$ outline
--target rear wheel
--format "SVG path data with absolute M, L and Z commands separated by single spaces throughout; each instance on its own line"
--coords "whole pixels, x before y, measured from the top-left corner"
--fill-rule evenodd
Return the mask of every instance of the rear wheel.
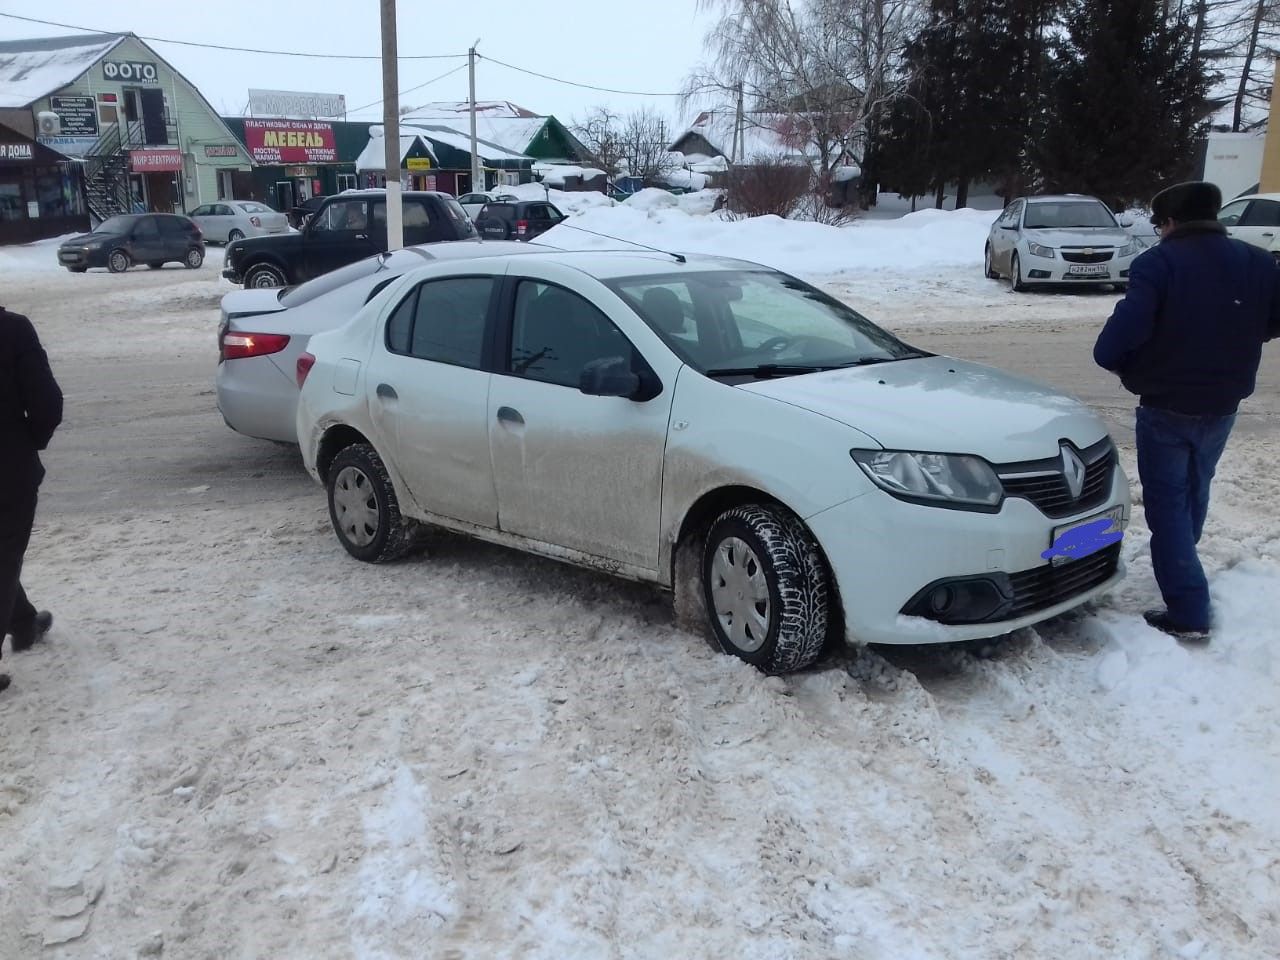
M 1019 258 L 1017 252 L 1012 255 L 1010 274 L 1011 287 L 1014 292 L 1025 292 L 1028 288 L 1022 278 Z
M 349 554 L 362 561 L 374 563 L 390 561 L 403 555 L 412 545 L 411 525 L 402 518 L 394 488 L 382 460 L 373 447 L 365 442 L 348 446 L 338 453 L 329 467 L 326 484 L 331 520 L 337 537 Z
M 132 264 L 130 257 L 124 250 L 118 249 L 111 252 L 108 257 L 107 265 L 110 272 L 115 273 L 119 273 L 127 271 Z
M 229 232 L 227 239 L 227 243 L 232 243 L 244 238 L 244 233 L 238 229 L 234 229 Z
M 245 273 L 244 288 L 269 288 L 285 286 L 287 281 L 282 269 L 270 264 L 256 264 Z
M 725 512 L 712 525 L 705 544 L 702 568 L 704 595 L 712 633 L 720 648 L 770 673 L 785 673 L 801 669 L 816 661 L 827 639 L 830 622 L 828 609 L 829 577 L 825 563 L 811 534 L 800 519 L 778 507 L 751 503 Z
M 205 254 L 204 253 L 203 247 L 192 247 L 187 252 L 183 262 L 185 267 L 189 269 L 198 269 L 202 266 Z

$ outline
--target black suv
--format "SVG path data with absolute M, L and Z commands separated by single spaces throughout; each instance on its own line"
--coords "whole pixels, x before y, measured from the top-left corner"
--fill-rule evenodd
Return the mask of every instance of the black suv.
M 350 191 L 327 198 L 300 232 L 241 239 L 227 246 L 222 276 L 248 288 L 263 288 L 295 285 L 388 249 L 385 190 Z M 475 228 L 454 197 L 439 192 L 403 192 L 402 196 L 403 212 L 403 242 L 405 246 L 476 238 Z
M 547 231 L 566 219 L 566 215 L 562 213 L 550 202 L 542 201 L 489 202 L 481 209 L 475 220 L 475 224 L 481 236 L 487 239 L 514 240 L 529 240 Z
M 198 269 L 204 262 L 203 234 L 197 224 L 188 217 L 174 214 L 130 214 L 111 217 L 104 221 L 90 233 L 71 238 L 58 246 L 58 263 L 74 273 L 82 273 L 93 267 L 105 267 L 112 272 L 124 272 L 135 264 L 146 263 L 151 269 L 158 269 L 168 262 L 178 262 L 191 269 Z

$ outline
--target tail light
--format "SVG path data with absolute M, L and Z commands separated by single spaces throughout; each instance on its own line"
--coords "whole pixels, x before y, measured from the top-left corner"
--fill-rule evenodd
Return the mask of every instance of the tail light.
M 236 331 L 225 331 L 220 338 L 220 354 L 222 360 L 240 359 L 273 354 L 281 351 L 286 347 L 290 339 L 288 335 L 255 333 Z
M 516 223 L 516 227 L 517 235 L 523 236 L 527 233 L 528 227 L 528 220 L 518 220 Z
M 296 366 L 296 379 L 299 389 L 302 389 L 308 375 L 316 361 L 316 357 L 308 352 L 304 352 L 297 357 Z
M 261 227 L 261 219 L 257 216 L 252 216 L 249 218 L 251 224 L 256 227 Z

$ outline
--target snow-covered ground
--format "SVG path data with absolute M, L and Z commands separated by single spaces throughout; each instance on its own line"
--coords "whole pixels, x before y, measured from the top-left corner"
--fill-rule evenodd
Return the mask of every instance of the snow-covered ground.
M 1127 581 L 1094 609 L 1020 633 L 992 651 L 880 649 L 846 652 L 795 678 L 766 678 L 675 628 L 666 597 L 647 588 L 440 534 L 424 555 L 379 568 L 348 560 L 330 532 L 323 498 L 284 449 L 231 435 L 211 405 L 219 252 L 199 271 L 65 274 L 46 245 L 0 249 L 2 299 L 35 319 L 67 394 L 67 421 L 55 439 L 24 582 L 58 620 L 46 646 L 2 661 L 15 683 L 0 699 L 0 957 L 619 958 L 1009 960 L 1272 960 L 1280 955 L 1280 384 L 1273 350 L 1221 467 L 1203 548 L 1221 624 L 1208 649 L 1186 649 L 1143 625 L 1139 611 L 1156 602 L 1140 509 L 1126 538 Z M 980 277 L 981 242 L 992 214 L 935 214 L 835 228 L 771 221 L 732 223 L 633 201 L 574 211 L 581 226 L 648 244 L 745 256 L 797 270 L 914 341 L 1020 368 L 1097 397 L 1112 419 L 1140 502 L 1125 425 L 1131 401 L 1077 357 L 1115 298 L 1107 294 L 1017 295 Z

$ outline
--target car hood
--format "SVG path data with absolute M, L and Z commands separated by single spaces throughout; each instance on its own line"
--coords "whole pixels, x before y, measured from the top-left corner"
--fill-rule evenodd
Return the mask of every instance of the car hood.
M 288 233 L 246 238 L 234 242 L 228 250 L 228 257 L 234 255 L 238 258 L 241 254 L 264 250 L 277 251 L 300 248 L 303 242 L 303 233 Z
M 84 246 L 85 244 L 104 241 L 114 237 L 122 236 L 121 234 L 107 233 L 89 233 L 75 236 L 65 239 L 60 243 L 60 247 Z
M 282 288 L 262 288 L 237 290 L 223 295 L 221 302 L 221 311 L 225 317 L 231 318 L 279 312 L 285 309 L 278 298 Z
M 1066 438 L 1083 449 L 1108 434 L 1103 422 L 1083 403 L 1050 387 L 979 364 L 938 356 L 752 382 L 741 388 L 832 418 L 868 435 L 887 449 L 973 454 L 997 464 L 1040 459 L 1056 455 L 1059 440 Z
M 1079 229 L 1025 229 L 1024 234 L 1028 240 L 1053 247 L 1072 246 L 1123 246 L 1129 242 L 1131 238 L 1127 231 L 1117 228 L 1081 228 Z

